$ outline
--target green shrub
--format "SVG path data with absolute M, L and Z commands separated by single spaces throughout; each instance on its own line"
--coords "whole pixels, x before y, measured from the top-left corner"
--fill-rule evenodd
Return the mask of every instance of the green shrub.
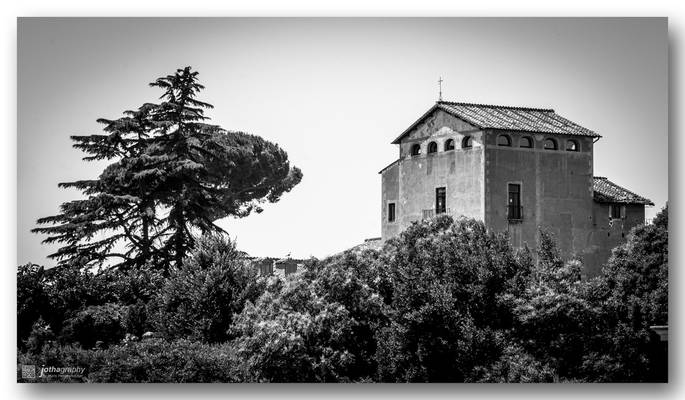
M 18 267 L 17 274 L 17 346 L 21 349 L 25 347 L 25 342 L 29 337 L 34 325 L 42 316 L 49 313 L 49 305 L 50 301 L 44 284 L 46 277 L 45 269 L 41 266 L 33 264 L 27 264 Z
M 44 345 L 48 344 L 55 340 L 55 336 L 52 330 L 48 324 L 41 318 L 40 318 L 33 324 L 31 332 L 27 340 L 25 346 L 28 352 L 33 353 L 38 353 L 42 349 Z
M 550 383 L 555 381 L 555 374 L 554 369 L 538 360 L 534 357 L 527 353 L 519 346 L 510 344 L 506 346 L 499 360 L 486 368 L 480 382 L 501 383 Z
M 255 300 L 264 290 L 264 279 L 259 276 L 257 271 L 245 263 L 243 254 L 237 250 L 234 243 L 224 236 L 206 235 L 199 240 L 196 247 L 185 260 L 181 268 L 174 268 L 158 292 L 154 302 L 150 306 L 150 323 L 154 330 L 161 333 L 169 339 L 181 338 L 212 343 L 221 342 L 230 339 L 227 332 L 231 326 L 234 314 L 241 312 L 246 302 Z
M 288 277 L 263 279 L 244 262 L 232 241 L 216 236 L 204 237 L 179 269 L 172 269 L 167 279 L 147 270 L 89 272 L 67 267 L 49 270 L 29 264 L 18 269 L 19 364 L 60 367 L 79 366 L 86 368 L 83 380 L 93 382 L 332 382 L 405 381 L 510 382 L 665 381 L 667 369 L 664 347 L 648 326 L 668 323 L 668 220 L 665 208 L 651 225 L 634 228 L 625 244 L 616 248 L 603 276 L 584 281 L 580 261 L 563 261 L 552 237 L 542 232 L 536 258 L 527 248 L 514 252 L 506 236 L 488 232 L 481 222 L 444 216 L 414 224 L 378 251 L 349 252 L 320 261 L 311 260 L 300 273 Z M 125 334 L 139 335 L 148 330 L 160 332 L 164 338 L 136 341 Z M 40 381 L 82 379 L 45 376 Z
M 448 216 L 441 216 L 431 220 L 415 223 L 397 237 L 389 241 L 382 250 L 380 261 L 387 270 L 392 284 L 390 300 L 390 323 L 377 333 L 378 351 L 376 355 L 378 366 L 378 378 L 383 381 L 400 382 L 467 382 L 481 380 L 485 369 L 501 358 L 507 340 L 504 334 L 512 328 L 514 290 L 521 285 L 519 271 L 527 271 L 531 266 L 518 264 L 526 257 L 516 257 L 506 236 L 488 232 L 482 222 L 469 219 L 461 219 L 455 222 Z
M 223 345 L 211 345 L 183 340 L 168 342 L 162 339 L 150 339 L 110 347 L 106 349 L 85 349 L 72 345 L 45 346 L 39 354 L 33 355 L 28 353 L 20 354 L 18 359 L 19 369 L 24 365 L 63 367 L 83 367 L 85 371 L 82 378 L 77 377 L 63 378 L 56 376 L 46 376 L 37 379 L 38 382 L 67 381 L 123 383 L 148 382 L 236 382 L 235 359 L 230 347 Z
M 120 342 L 127 333 L 124 320 L 128 308 L 115 303 L 107 303 L 107 304 L 95 306 L 89 306 L 84 310 L 79 312 L 73 317 L 67 320 L 60 338 L 60 342 L 80 344 L 83 348 L 92 348 L 97 344 L 102 346 L 106 346 Z
M 237 316 L 232 331 L 237 337 L 232 343 L 246 373 L 242 378 L 247 381 L 286 382 L 337 382 L 368 381 L 372 379 L 377 368 L 374 356 L 376 351 L 375 330 L 386 323 L 385 306 L 379 289 L 385 281 L 376 263 L 377 252 L 369 251 L 360 254 L 350 252 L 321 261 L 312 260 L 300 274 L 282 280 L 271 279 L 266 291 L 254 304 L 248 303 L 241 314 Z
M 135 306 L 126 317 L 127 322 L 136 333 L 147 329 L 147 310 L 140 305 L 145 304 L 155 297 L 163 279 L 160 273 L 146 269 L 124 271 L 114 270 L 106 270 L 99 272 L 92 272 L 73 266 L 63 265 L 49 269 L 29 264 L 17 268 L 17 299 L 18 347 L 23 350 L 33 325 L 40 317 L 57 336 L 62 336 L 62 329 L 66 322 L 75 319 L 76 315 L 91 306 L 102 306 L 108 303 L 123 306 L 131 305 Z

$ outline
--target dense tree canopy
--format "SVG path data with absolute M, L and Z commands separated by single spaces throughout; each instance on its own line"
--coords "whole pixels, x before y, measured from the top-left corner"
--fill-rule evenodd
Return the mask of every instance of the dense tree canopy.
M 505 330 L 511 327 L 512 318 L 510 293 L 517 274 L 530 270 L 530 265 L 519 263 L 505 236 L 487 233 L 483 223 L 472 220 L 461 220 L 454 223 L 450 217 L 442 216 L 428 223 L 413 225 L 386 246 L 382 256 L 382 263 L 388 272 L 392 286 L 390 297 L 390 324 L 379 332 L 379 379 L 389 381 L 452 382 L 477 381 L 483 378 L 482 372 L 501 357 L 506 341 Z
M 115 120 L 100 119 L 106 134 L 73 137 L 75 147 L 88 153 L 84 160 L 113 160 L 97 179 L 63 183 L 59 186 L 80 189 L 87 198 L 63 203 L 58 215 L 38 219 L 40 226 L 33 231 L 49 235 L 44 242 L 63 244 L 53 256 L 62 262 L 83 265 L 101 264 L 110 259 L 116 259 L 111 264 L 127 267 L 151 263 L 167 270 L 172 261 L 180 267 L 183 256 L 194 246 L 193 229 L 202 234 L 223 231 L 214 221 L 228 216 L 245 217 L 253 211 L 261 212 L 260 203 L 275 202 L 301 180 L 301 170 L 290 166 L 286 153 L 276 145 L 259 137 L 240 132 L 231 132 L 207 123 L 204 111 L 212 106 L 196 98 L 203 87 L 198 81 L 198 73 L 187 67 L 155 81 L 149 85 L 163 90 L 160 103 L 147 103 Z
M 259 277 L 257 270 L 250 267 L 233 242 L 222 234 L 202 236 L 181 267 L 173 267 L 168 277 L 159 289 L 155 298 L 148 306 L 150 328 L 168 338 L 180 337 L 212 343 L 229 340 L 228 332 L 231 327 L 234 314 L 241 312 L 246 302 L 253 301 L 261 295 L 265 286 L 265 279 Z
M 384 280 L 373 262 L 375 255 L 371 252 L 362 255 L 350 254 L 335 257 L 324 263 L 313 261 L 297 279 L 289 279 L 284 282 L 272 281 L 263 295 L 253 303 L 248 303 L 231 329 L 236 338 L 233 343 L 237 356 L 244 361 L 245 381 L 296 382 L 344 382 L 372 380 L 378 367 L 375 360 L 376 344 L 374 332 L 387 321 L 385 306 L 379 294 L 379 286 Z
M 668 216 L 665 208 L 650 225 L 635 227 L 624 244 L 615 249 L 601 276 L 585 280 L 579 260 L 562 260 L 553 236 L 541 231 L 538 249 L 512 249 L 506 235 L 488 232 L 480 221 L 443 216 L 416 223 L 378 250 L 350 251 L 322 260 L 309 260 L 301 271 L 289 277 L 261 277 L 226 236 L 205 235 L 180 266 L 173 265 L 167 277 L 153 269 L 109 270 L 95 273 L 66 265 L 48 270 L 35 266 L 23 266 L 18 273 L 19 364 L 87 366 L 89 381 L 364 382 L 656 382 L 666 381 L 666 348 L 649 326 L 668 324 Z M 155 332 L 154 339 L 137 340 L 147 330 Z

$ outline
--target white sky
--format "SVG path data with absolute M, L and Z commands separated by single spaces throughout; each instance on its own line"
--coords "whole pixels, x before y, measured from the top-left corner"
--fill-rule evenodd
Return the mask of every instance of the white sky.
M 668 199 L 668 113 L 667 28 L 666 19 L 420 19 L 20 19 L 18 34 L 18 261 L 53 264 L 44 258 L 55 248 L 41 245 L 42 237 L 29 232 L 38 217 L 56 214 L 60 203 L 75 198 L 79 192 L 57 189 L 57 182 L 96 177 L 105 165 L 81 162 L 81 152 L 71 148 L 69 135 L 99 133 L 98 117 L 117 118 L 123 111 L 157 99 L 159 91 L 146 84 L 187 64 L 200 72 L 200 80 L 207 88 L 200 97 L 216 107 L 207 114 L 224 129 L 245 131 L 278 143 L 304 174 L 303 181 L 277 203 L 267 206 L 262 214 L 219 222 L 237 240 L 240 248 L 255 256 L 282 256 L 292 251 L 293 257 L 323 256 L 346 249 L 380 233 L 380 177 L 378 171 L 397 157 L 397 147 L 389 143 L 433 104 L 437 97 L 437 78 L 443 76 L 443 96 L 446 100 L 554 108 L 561 115 L 604 136 L 595 146 L 594 175 L 603 176 L 656 202 L 646 213 L 651 218 Z

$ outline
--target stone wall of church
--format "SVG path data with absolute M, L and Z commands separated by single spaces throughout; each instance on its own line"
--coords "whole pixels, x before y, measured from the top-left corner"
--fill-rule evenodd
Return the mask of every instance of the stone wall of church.
M 461 141 L 465 135 L 471 135 L 478 130 L 473 126 L 464 121 L 453 116 L 441 110 L 436 110 L 432 115 L 428 117 L 414 128 L 408 135 L 403 138 L 400 144 L 400 159 L 411 159 L 411 147 L 415 144 L 421 145 L 421 154 L 426 156 L 428 143 L 431 141 L 437 141 L 439 152 L 443 151 L 445 141 L 450 138 L 454 139 L 456 144 L 456 148 L 460 148 Z
M 602 265 L 607 262 L 611 254 L 611 250 L 625 241 L 628 234 L 633 227 L 644 223 L 645 219 L 645 206 L 636 204 L 630 205 L 624 205 L 624 218 L 611 220 L 610 215 L 610 204 L 593 202 L 593 230 L 585 237 L 585 249 L 582 254 L 584 265 L 589 276 L 600 274 Z
M 537 245 L 537 233 L 539 227 L 543 227 L 554 235 L 564 256 L 582 252 L 585 247 L 585 238 L 589 232 L 593 230 L 592 211 L 592 181 L 593 167 L 591 138 L 568 137 L 512 132 L 489 131 L 486 136 L 485 161 L 485 178 L 486 182 L 485 205 L 485 222 L 488 227 L 496 231 L 508 231 L 513 245 L 519 247 L 526 245 L 534 249 Z M 523 217 L 519 220 L 508 220 L 508 187 L 510 183 L 521 185 L 521 203 Z M 497 146 L 497 136 L 506 134 L 511 140 L 512 147 Z M 565 151 L 566 140 L 577 140 L 580 147 L 579 151 Z M 557 141 L 557 150 L 544 149 L 544 142 L 550 136 Z M 533 148 L 522 148 L 518 145 L 524 136 L 533 139 Z
M 489 229 L 509 232 L 512 244 L 518 247 L 525 245 L 536 249 L 538 226 L 553 234 L 564 257 L 578 256 L 582 259 L 587 276 L 593 276 L 601 272 L 601 267 L 608 259 L 613 248 L 625 240 L 625 236 L 632 227 L 644 223 L 644 205 L 625 205 L 624 218 L 616 219 L 609 226 L 610 206 L 594 202 L 592 185 L 593 167 L 592 138 L 567 137 L 554 135 L 558 142 L 558 150 L 545 150 L 542 145 L 547 135 L 531 135 L 534 139 L 534 148 L 517 148 L 520 138 L 527 134 L 514 132 L 487 132 L 485 143 L 485 222 Z M 521 185 L 521 202 L 523 209 L 523 218 L 519 221 L 511 221 L 507 219 L 508 183 L 517 183 Z M 497 136 L 503 133 L 512 138 L 512 147 L 497 146 Z M 565 151 L 564 142 L 569 139 L 575 139 L 580 146 L 580 152 Z
M 482 133 L 463 121 L 441 111 L 437 112 L 417 126 L 400 144 L 400 159 L 382 172 L 382 203 L 381 212 L 383 241 L 394 236 L 406 228 L 413 222 L 435 213 L 436 189 L 444 187 L 446 192 L 446 204 L 447 212 L 455 217 L 462 215 L 483 220 L 484 214 L 484 156 L 482 142 Z M 396 219 L 393 223 L 388 220 L 388 208 L 390 203 L 395 203 Z M 472 148 L 461 148 L 462 139 L 467 135 L 472 137 Z M 439 151 L 427 155 L 427 147 L 430 142 L 435 142 Z M 410 148 L 415 144 L 419 144 L 422 150 L 420 155 L 412 156 Z M 455 146 L 454 150 L 445 151 L 445 142 L 450 139 L 454 140 Z
M 381 173 L 382 177 L 381 210 L 381 236 L 383 240 L 395 236 L 401 231 L 400 226 L 400 221 L 397 217 L 399 216 L 399 163 L 396 163 L 391 166 Z M 388 221 L 388 210 L 390 203 L 395 204 L 395 221 Z

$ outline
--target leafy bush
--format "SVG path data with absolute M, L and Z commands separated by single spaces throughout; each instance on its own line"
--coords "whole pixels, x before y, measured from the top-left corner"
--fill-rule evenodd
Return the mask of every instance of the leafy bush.
M 217 235 L 208 235 L 199 240 L 196 247 L 185 260 L 181 268 L 172 269 L 169 276 L 161 287 L 155 300 L 151 305 L 151 325 L 168 338 L 184 338 L 211 343 L 226 341 L 229 337 L 227 332 L 231 326 L 233 314 L 241 312 L 246 302 L 255 300 L 264 290 L 264 279 L 260 278 L 256 270 L 247 265 L 241 252 L 236 249 L 235 244 L 228 237 Z
M 44 284 L 46 277 L 45 269 L 41 266 L 33 264 L 28 264 L 18 267 L 17 276 L 17 344 L 20 349 L 24 347 L 25 343 L 32 331 L 34 325 L 40 318 L 43 325 L 45 322 L 41 317 L 46 314 L 49 309 L 50 300 Z
M 372 261 L 377 257 L 374 251 L 361 254 L 349 253 L 320 262 L 313 262 L 302 273 L 283 282 L 272 278 L 266 292 L 253 304 L 249 302 L 236 320 L 232 332 L 238 336 L 233 343 L 237 355 L 243 361 L 244 381 L 293 382 L 334 382 L 367 381 L 375 376 L 376 364 L 374 357 L 376 346 L 374 331 L 386 321 L 384 306 L 378 287 L 381 281 L 377 267 Z
M 159 273 L 145 269 L 124 271 L 114 270 L 106 270 L 99 272 L 93 272 L 73 266 L 64 265 L 48 269 L 30 264 L 19 267 L 17 273 L 17 303 L 18 347 L 23 350 L 33 325 L 39 319 L 43 320 L 57 336 L 61 336 L 62 329 L 67 321 L 73 321 L 77 314 L 92 306 L 101 306 L 108 303 L 123 306 L 134 305 L 125 315 L 125 319 L 133 318 L 125 323 L 138 335 L 147 327 L 147 309 L 141 304 L 147 304 L 156 294 L 162 278 Z
M 390 324 L 379 332 L 377 360 L 379 367 L 379 379 L 386 381 L 456 382 L 476 381 L 482 378 L 480 371 L 500 358 L 503 351 L 503 335 L 512 325 L 512 291 L 517 285 L 517 271 L 527 271 L 531 266 L 518 264 L 526 258 L 515 256 L 505 236 L 488 233 L 483 223 L 475 220 L 462 219 L 454 223 L 450 216 L 441 216 L 430 221 L 414 224 L 396 238 L 388 242 L 382 251 L 381 262 L 389 273 L 392 284 Z
M 247 265 L 231 240 L 220 236 L 203 237 L 189 257 L 166 277 L 148 270 L 90 272 L 68 267 L 46 270 L 34 265 L 21 266 L 18 273 L 19 364 L 86 367 L 86 382 L 354 382 L 387 381 L 527 382 L 580 381 L 585 382 L 666 381 L 667 367 L 665 347 L 648 326 L 668 323 L 668 216 L 665 208 L 651 225 L 634 228 L 625 244 L 615 249 L 601 276 L 588 280 L 582 278 L 580 261 L 563 261 L 552 237 L 542 231 L 536 256 L 526 248 L 514 251 L 505 235 L 489 233 L 481 222 L 444 216 L 416 223 L 378 251 L 349 252 L 320 261 L 311 259 L 300 273 L 284 278 L 263 278 Z M 126 334 L 140 335 L 147 330 L 160 331 L 165 338 L 136 341 Z
M 500 359 L 485 369 L 480 382 L 501 383 L 549 383 L 555 381 L 555 370 L 548 365 L 544 364 L 526 352 L 519 346 L 510 344 L 504 348 Z
M 33 325 L 25 346 L 28 352 L 36 354 L 47 344 L 49 344 L 55 340 L 55 336 L 52 330 L 48 324 L 40 317 Z
M 114 303 L 107 303 L 107 304 L 95 306 L 89 306 L 84 310 L 79 312 L 73 317 L 65 321 L 65 325 L 60 338 L 60 342 L 79 344 L 85 348 L 92 348 L 97 344 L 100 346 L 107 346 L 111 344 L 117 343 L 123 339 L 127 331 L 124 320 L 127 313 L 127 307 Z
M 162 339 L 151 339 L 138 342 L 132 342 L 103 349 L 95 349 L 85 350 L 75 345 L 53 346 L 45 346 L 40 354 L 34 355 L 26 353 L 19 356 L 19 364 L 61 367 L 81 367 L 85 369 L 83 377 L 72 377 L 46 376 L 38 379 L 38 381 L 63 381 L 108 382 L 112 383 L 125 382 L 131 383 L 138 382 L 234 382 L 234 367 L 236 363 L 231 348 L 224 345 L 211 345 L 183 340 L 168 342 Z

